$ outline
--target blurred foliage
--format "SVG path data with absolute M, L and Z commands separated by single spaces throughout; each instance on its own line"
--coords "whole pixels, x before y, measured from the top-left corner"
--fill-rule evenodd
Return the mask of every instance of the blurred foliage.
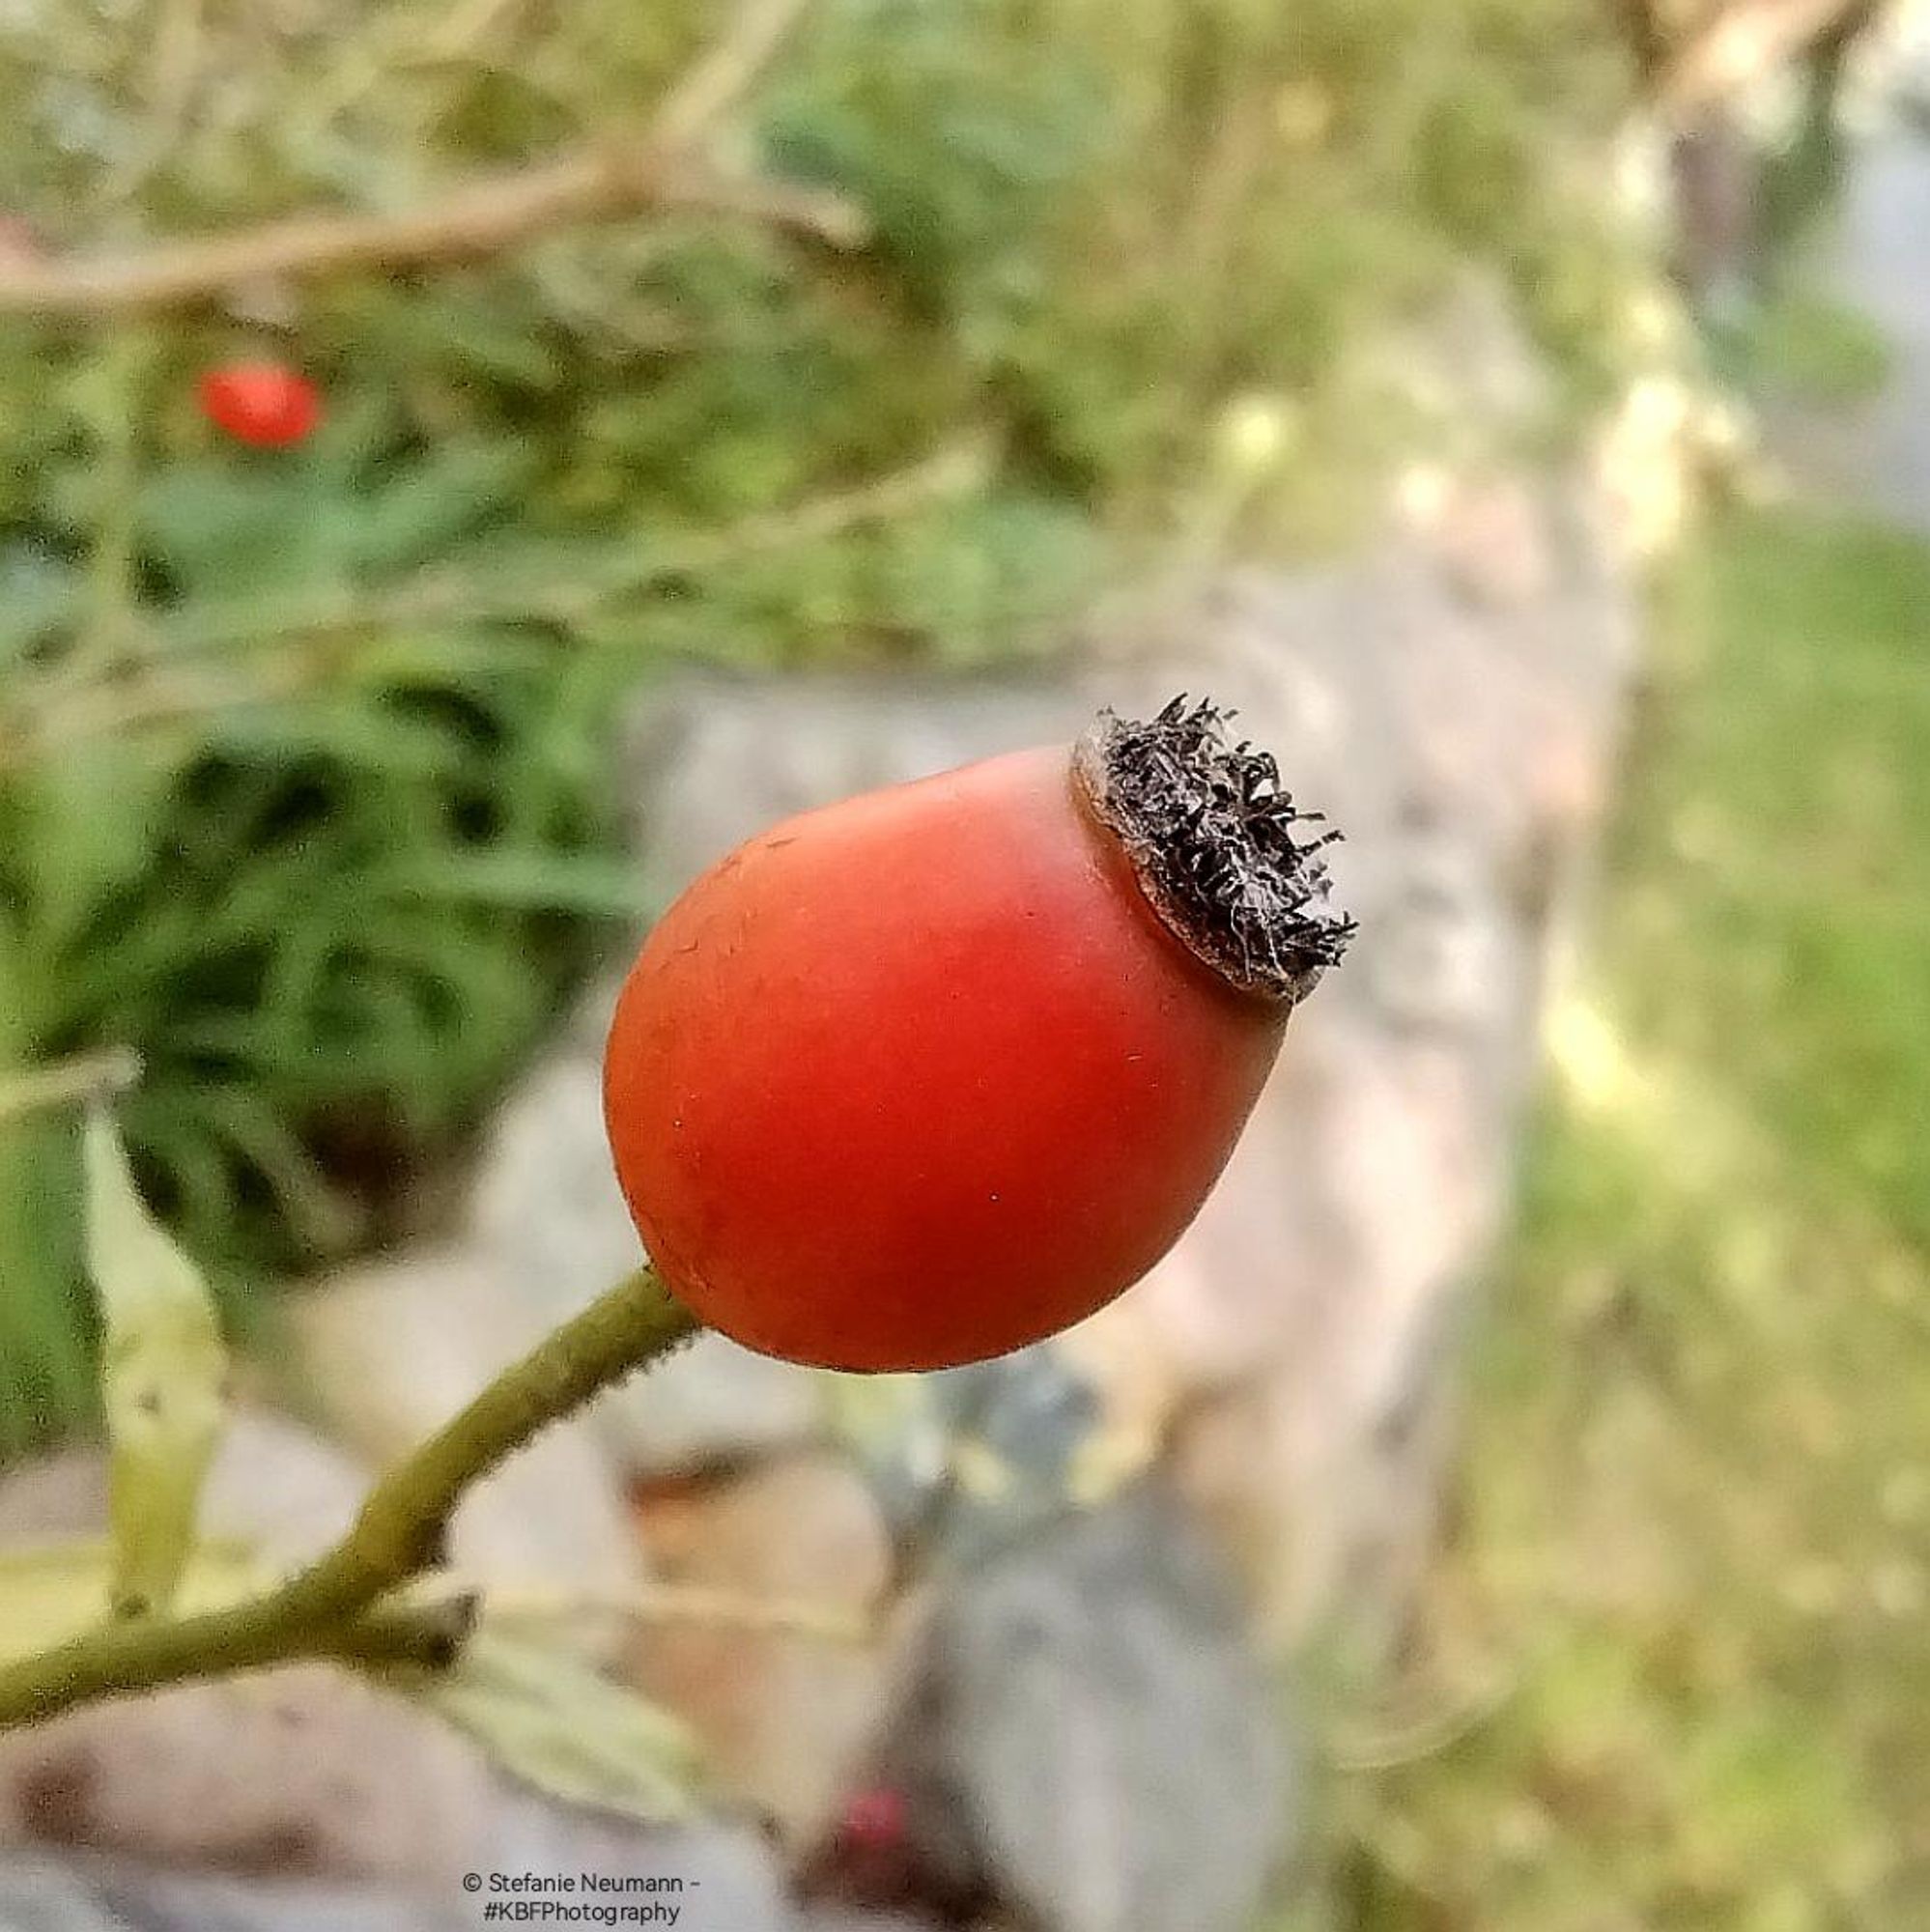
M 1725 345 L 1731 364 L 1751 388 L 1773 398 L 1821 405 L 1846 406 L 1872 400 L 1886 387 L 1895 363 L 1892 348 L 1883 329 L 1856 305 L 1835 301 L 1799 283 L 1780 290 L 1746 318 L 1732 344 Z
M 1433 1583 L 1406 1694 L 1432 1717 L 1348 1783 L 1324 1905 L 1299 1923 L 1357 1932 L 1591 1932 L 1610 1926 L 1887 1932 L 1930 1922 L 1930 1151 L 1921 1129 L 1930 1061 L 1922 996 L 1930 962 L 1930 544 L 1877 529 L 1781 511 L 1736 516 L 1672 584 L 1673 629 L 1598 931 L 1596 973 L 1554 1026 L 1557 1080 L 1531 1172 L 1524 1228 L 1487 1327 L 1450 1548 Z
M 611 723 L 635 679 L 677 660 L 766 667 L 908 657 L 959 668 L 1040 646 L 1066 613 L 1147 564 L 1141 545 L 1216 480 L 1229 411 L 1281 426 L 1232 524 L 1328 529 L 1411 433 L 1388 339 L 1416 326 L 1469 261 L 1492 266 L 1580 399 L 1606 384 L 1634 248 L 1607 213 L 1601 156 L 1627 89 L 1626 62 L 1594 0 L 823 0 L 724 143 L 723 158 L 843 191 L 871 214 L 876 241 L 844 255 L 744 225 L 644 219 L 564 230 L 487 263 L 237 290 L 228 305 L 151 319 L 0 327 L 0 1078 L 102 1043 L 138 1048 L 148 1071 L 120 1112 L 147 1188 L 227 1294 L 397 1231 L 412 1178 L 461 1146 L 585 965 L 596 920 L 638 914 L 617 862 Z M 109 255 L 311 208 L 420 209 L 461 176 L 637 129 L 716 24 L 718 9 L 599 1 L 559 11 L 483 1 L 24 0 L 0 17 L 0 193 L 10 248 Z M 88 1406 L 71 1126 L 40 1115 L 0 1128 L 0 1439 L 53 1427 Z M 194 408 L 194 377 L 233 355 L 282 356 L 322 385 L 326 428 L 298 451 L 250 452 L 219 440 Z M 829 526 L 809 506 L 931 460 L 964 439 L 993 452 L 985 469 Z

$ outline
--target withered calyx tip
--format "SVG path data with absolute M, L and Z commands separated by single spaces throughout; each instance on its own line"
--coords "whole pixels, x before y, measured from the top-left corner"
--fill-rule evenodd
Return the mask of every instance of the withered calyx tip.
M 1297 839 L 1294 830 L 1322 823 L 1320 814 L 1300 811 L 1283 785 L 1274 756 L 1228 735 L 1229 715 L 1207 701 L 1193 703 L 1181 695 L 1149 722 L 1126 720 L 1103 711 L 1076 749 L 1075 770 L 1093 810 L 1126 848 L 1148 898 L 1161 918 L 1193 951 L 1240 989 L 1295 1003 L 1343 956 L 1356 923 L 1330 904 L 1328 868 L 1319 854 L 1341 836 L 1330 829 Z

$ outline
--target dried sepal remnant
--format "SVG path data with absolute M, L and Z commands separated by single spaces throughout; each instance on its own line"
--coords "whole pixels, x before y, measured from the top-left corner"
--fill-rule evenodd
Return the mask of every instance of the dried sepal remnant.
M 1103 712 L 1078 749 L 1076 769 L 1089 801 L 1127 850 L 1149 901 L 1179 937 L 1240 989 L 1296 1002 L 1307 994 L 1326 968 L 1339 962 L 1357 926 L 1330 903 L 1328 869 L 1319 853 L 1342 835 L 1330 829 L 1301 840 L 1294 830 L 1322 823 L 1321 814 L 1299 810 L 1284 786 L 1273 755 L 1228 736 L 1229 714 L 1181 695 L 1147 723 Z

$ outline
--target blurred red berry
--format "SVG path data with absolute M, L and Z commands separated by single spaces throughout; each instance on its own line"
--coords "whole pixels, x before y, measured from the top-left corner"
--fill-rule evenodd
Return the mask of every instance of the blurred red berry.
M 848 1799 L 840 1818 L 838 1835 L 845 1847 L 854 1851 L 882 1853 L 897 1849 L 905 1840 L 907 1821 L 905 1801 L 899 1792 L 888 1786 L 875 1786 L 856 1792 Z
M 301 441 L 316 428 L 321 416 L 321 396 L 315 384 L 298 372 L 274 361 L 231 363 L 208 372 L 199 382 L 201 410 L 213 423 L 241 442 L 259 447 L 281 447 Z

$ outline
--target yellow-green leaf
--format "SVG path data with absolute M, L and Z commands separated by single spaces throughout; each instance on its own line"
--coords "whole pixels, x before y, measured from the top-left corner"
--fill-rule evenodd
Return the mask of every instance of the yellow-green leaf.
M 150 1215 L 139 1197 L 117 1131 L 103 1110 L 93 1111 L 86 1127 L 87 1257 L 103 1317 L 102 1399 L 110 1444 L 110 1520 L 115 1554 L 111 1593 L 116 1613 L 129 1616 L 160 1609 L 172 1599 L 193 1545 L 199 1492 L 225 1419 L 226 1355 L 213 1307 L 197 1267 Z
M 599 1674 L 586 1661 L 565 1649 L 500 1634 L 484 1623 L 466 1645 L 459 1662 L 444 1674 L 390 1673 L 397 1686 L 477 1740 L 504 1771 L 549 1795 L 656 1824 L 691 1815 L 698 1779 L 696 1747 L 688 1729 L 668 1713 Z
M 98 1537 L 0 1549 L 0 1662 L 38 1654 L 100 1624 L 118 1556 L 110 1540 Z M 259 1593 L 275 1580 L 275 1569 L 244 1543 L 223 1542 L 197 1546 L 181 1579 L 177 1606 L 184 1612 L 217 1608 Z

